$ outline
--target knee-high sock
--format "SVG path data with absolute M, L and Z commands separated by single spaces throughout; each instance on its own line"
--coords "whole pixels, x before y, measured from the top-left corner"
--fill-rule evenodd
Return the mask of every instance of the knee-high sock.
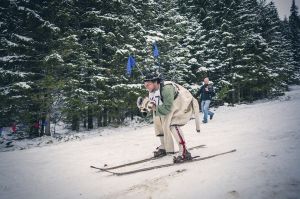
M 185 157 L 186 151 L 187 151 L 185 141 L 181 128 L 178 126 L 171 126 L 171 131 L 178 145 L 179 149 L 179 154 L 184 157 Z

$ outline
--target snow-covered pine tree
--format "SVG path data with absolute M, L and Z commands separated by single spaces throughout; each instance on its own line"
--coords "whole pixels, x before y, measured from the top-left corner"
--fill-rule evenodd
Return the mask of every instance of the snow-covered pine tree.
M 1 4 L 1 10 L 0 14 L 3 21 L 1 24 L 1 44 L 3 44 L 1 52 L 1 81 L 1 110 L 1 117 L 7 120 L 4 125 L 10 125 L 7 123 L 14 121 L 19 124 L 22 124 L 30 129 L 34 122 L 40 119 L 43 115 L 41 99 L 36 98 L 41 89 L 37 84 L 43 77 L 43 58 L 49 49 L 49 40 L 59 29 L 46 19 L 45 7 L 45 2 L 13 1 L 6 1 Z
M 296 72 L 295 72 L 296 70 L 295 65 L 296 67 L 296 62 L 294 59 L 294 55 L 291 37 L 291 33 L 288 19 L 285 17 L 283 21 L 281 21 L 280 29 L 282 33 L 283 37 L 282 36 L 283 42 L 280 44 L 283 45 L 284 52 L 282 55 L 283 56 L 284 56 L 287 61 L 287 62 L 290 66 L 291 67 L 287 69 L 288 76 L 287 81 L 288 84 L 291 84 L 299 82 L 299 78 Z
M 295 73 L 295 79 L 298 83 L 300 79 L 300 19 L 298 11 L 298 8 L 295 3 L 295 0 L 293 0 L 292 3 L 290 10 L 291 13 L 289 17 L 290 36 L 291 41 L 292 45 L 294 61 L 295 61 L 294 65 Z
M 81 42 L 87 41 L 85 46 L 86 50 L 90 49 L 95 49 L 95 52 L 99 52 L 101 58 L 100 62 L 96 61 L 93 74 L 96 79 L 96 87 L 92 89 L 97 94 L 97 104 L 94 111 L 98 119 L 98 126 L 105 125 L 109 122 L 113 122 L 120 123 L 125 117 L 125 115 L 133 109 L 133 100 L 130 98 L 137 97 L 136 94 L 140 93 L 136 89 L 134 95 L 128 91 L 131 86 L 127 87 L 124 83 L 128 81 L 126 75 L 125 65 L 129 54 L 134 55 L 139 60 L 141 60 L 139 56 L 145 52 L 143 48 L 144 39 L 143 34 L 143 28 L 139 20 L 134 17 L 137 12 L 139 17 L 143 14 L 135 6 L 134 1 L 123 1 L 97 2 L 91 1 L 91 5 L 85 5 L 85 8 L 81 8 L 84 18 L 81 19 L 86 21 L 84 29 L 89 31 L 101 28 L 101 33 L 98 33 L 98 38 L 93 37 L 91 34 L 85 35 Z M 136 78 L 141 74 L 136 70 L 133 71 Z M 90 57 L 95 60 L 95 53 L 89 53 Z M 128 102 L 130 102 L 130 106 L 128 106 Z
M 251 100 L 268 96 L 268 92 L 272 89 L 272 84 L 267 62 L 267 58 L 271 56 L 266 52 L 267 44 L 260 33 L 260 27 L 258 23 L 258 12 L 259 8 L 256 0 L 242 0 L 244 1 L 237 0 L 236 12 L 234 13 L 233 27 L 235 34 L 236 47 L 233 51 L 234 60 L 231 66 L 231 80 L 234 90 L 234 95 L 233 102 L 239 102 L 242 100 Z
M 219 28 L 221 24 L 219 20 L 223 14 L 220 10 L 221 8 L 218 1 L 212 1 L 209 3 L 209 7 L 207 7 L 206 12 L 205 18 L 201 20 L 200 18 L 203 29 L 197 34 L 197 41 L 199 48 L 196 53 L 197 59 L 200 64 L 199 69 L 203 68 L 203 67 L 207 69 L 207 74 L 210 78 L 215 80 L 218 78 L 213 75 L 217 75 L 217 70 L 221 64 L 220 56 L 225 52 L 220 48 L 221 38 L 221 32 Z M 203 77 L 200 78 L 203 79 Z
M 183 41 L 185 37 L 187 28 L 190 24 L 187 17 L 179 12 L 179 2 L 176 0 L 162 1 L 158 6 L 161 6 L 160 11 L 158 14 L 156 28 L 158 30 L 163 34 L 162 41 L 159 43 L 161 48 L 161 63 L 165 71 L 165 78 L 176 82 L 188 87 L 191 82 L 190 79 L 193 76 L 190 65 L 188 62 L 191 58 L 189 51 Z M 168 20 L 161 20 L 166 19 Z
M 260 20 L 259 18 L 261 29 L 261 34 L 268 44 L 267 50 L 271 57 L 267 60 L 268 62 L 269 73 L 272 78 L 273 82 L 273 88 L 271 93 L 270 91 L 270 96 L 274 94 L 279 94 L 287 88 L 287 83 L 291 81 L 293 72 L 292 67 L 293 67 L 292 54 L 291 49 L 289 46 L 290 42 L 285 38 L 282 32 L 282 28 L 278 13 L 273 1 L 268 4 L 261 3 L 262 12 L 260 12 Z
M 192 17 L 190 18 L 189 19 L 189 24 L 187 27 L 185 38 L 183 39 L 183 43 L 182 45 L 186 47 L 188 51 L 188 55 L 186 55 L 187 60 L 189 65 L 190 65 L 191 75 L 188 76 L 190 80 L 190 82 L 194 83 L 198 83 L 201 82 L 202 78 L 202 73 L 206 73 L 206 69 L 205 71 L 204 67 L 198 67 L 201 66 L 199 62 L 203 60 L 198 56 L 202 52 L 200 48 L 200 42 L 198 39 L 202 34 L 203 28 L 196 18 L 197 17 Z M 204 69 L 204 71 L 199 71 L 200 68 Z

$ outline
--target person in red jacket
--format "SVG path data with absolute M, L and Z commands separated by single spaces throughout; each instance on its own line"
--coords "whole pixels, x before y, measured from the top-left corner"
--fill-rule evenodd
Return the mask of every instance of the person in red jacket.
M 11 126 L 12 132 L 12 133 L 16 133 L 17 128 L 16 127 L 16 123 L 14 121 Z

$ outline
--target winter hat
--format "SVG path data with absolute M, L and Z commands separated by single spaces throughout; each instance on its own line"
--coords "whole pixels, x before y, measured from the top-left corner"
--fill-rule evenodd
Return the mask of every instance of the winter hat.
M 161 78 L 162 80 L 161 74 L 156 71 L 146 71 L 144 74 L 143 82 L 144 80 L 144 82 L 149 81 L 156 81 L 160 82 Z

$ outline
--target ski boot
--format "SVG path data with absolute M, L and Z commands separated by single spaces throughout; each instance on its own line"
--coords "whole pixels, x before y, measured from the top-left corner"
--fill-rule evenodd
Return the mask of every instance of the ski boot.
M 192 157 L 190 152 L 186 151 L 184 155 L 180 155 L 176 157 L 174 155 L 173 162 L 174 163 L 181 163 L 183 162 L 192 160 Z
M 157 158 L 162 157 L 167 155 L 167 154 L 165 149 L 157 149 L 157 150 L 152 153 L 154 153 L 154 157 Z

